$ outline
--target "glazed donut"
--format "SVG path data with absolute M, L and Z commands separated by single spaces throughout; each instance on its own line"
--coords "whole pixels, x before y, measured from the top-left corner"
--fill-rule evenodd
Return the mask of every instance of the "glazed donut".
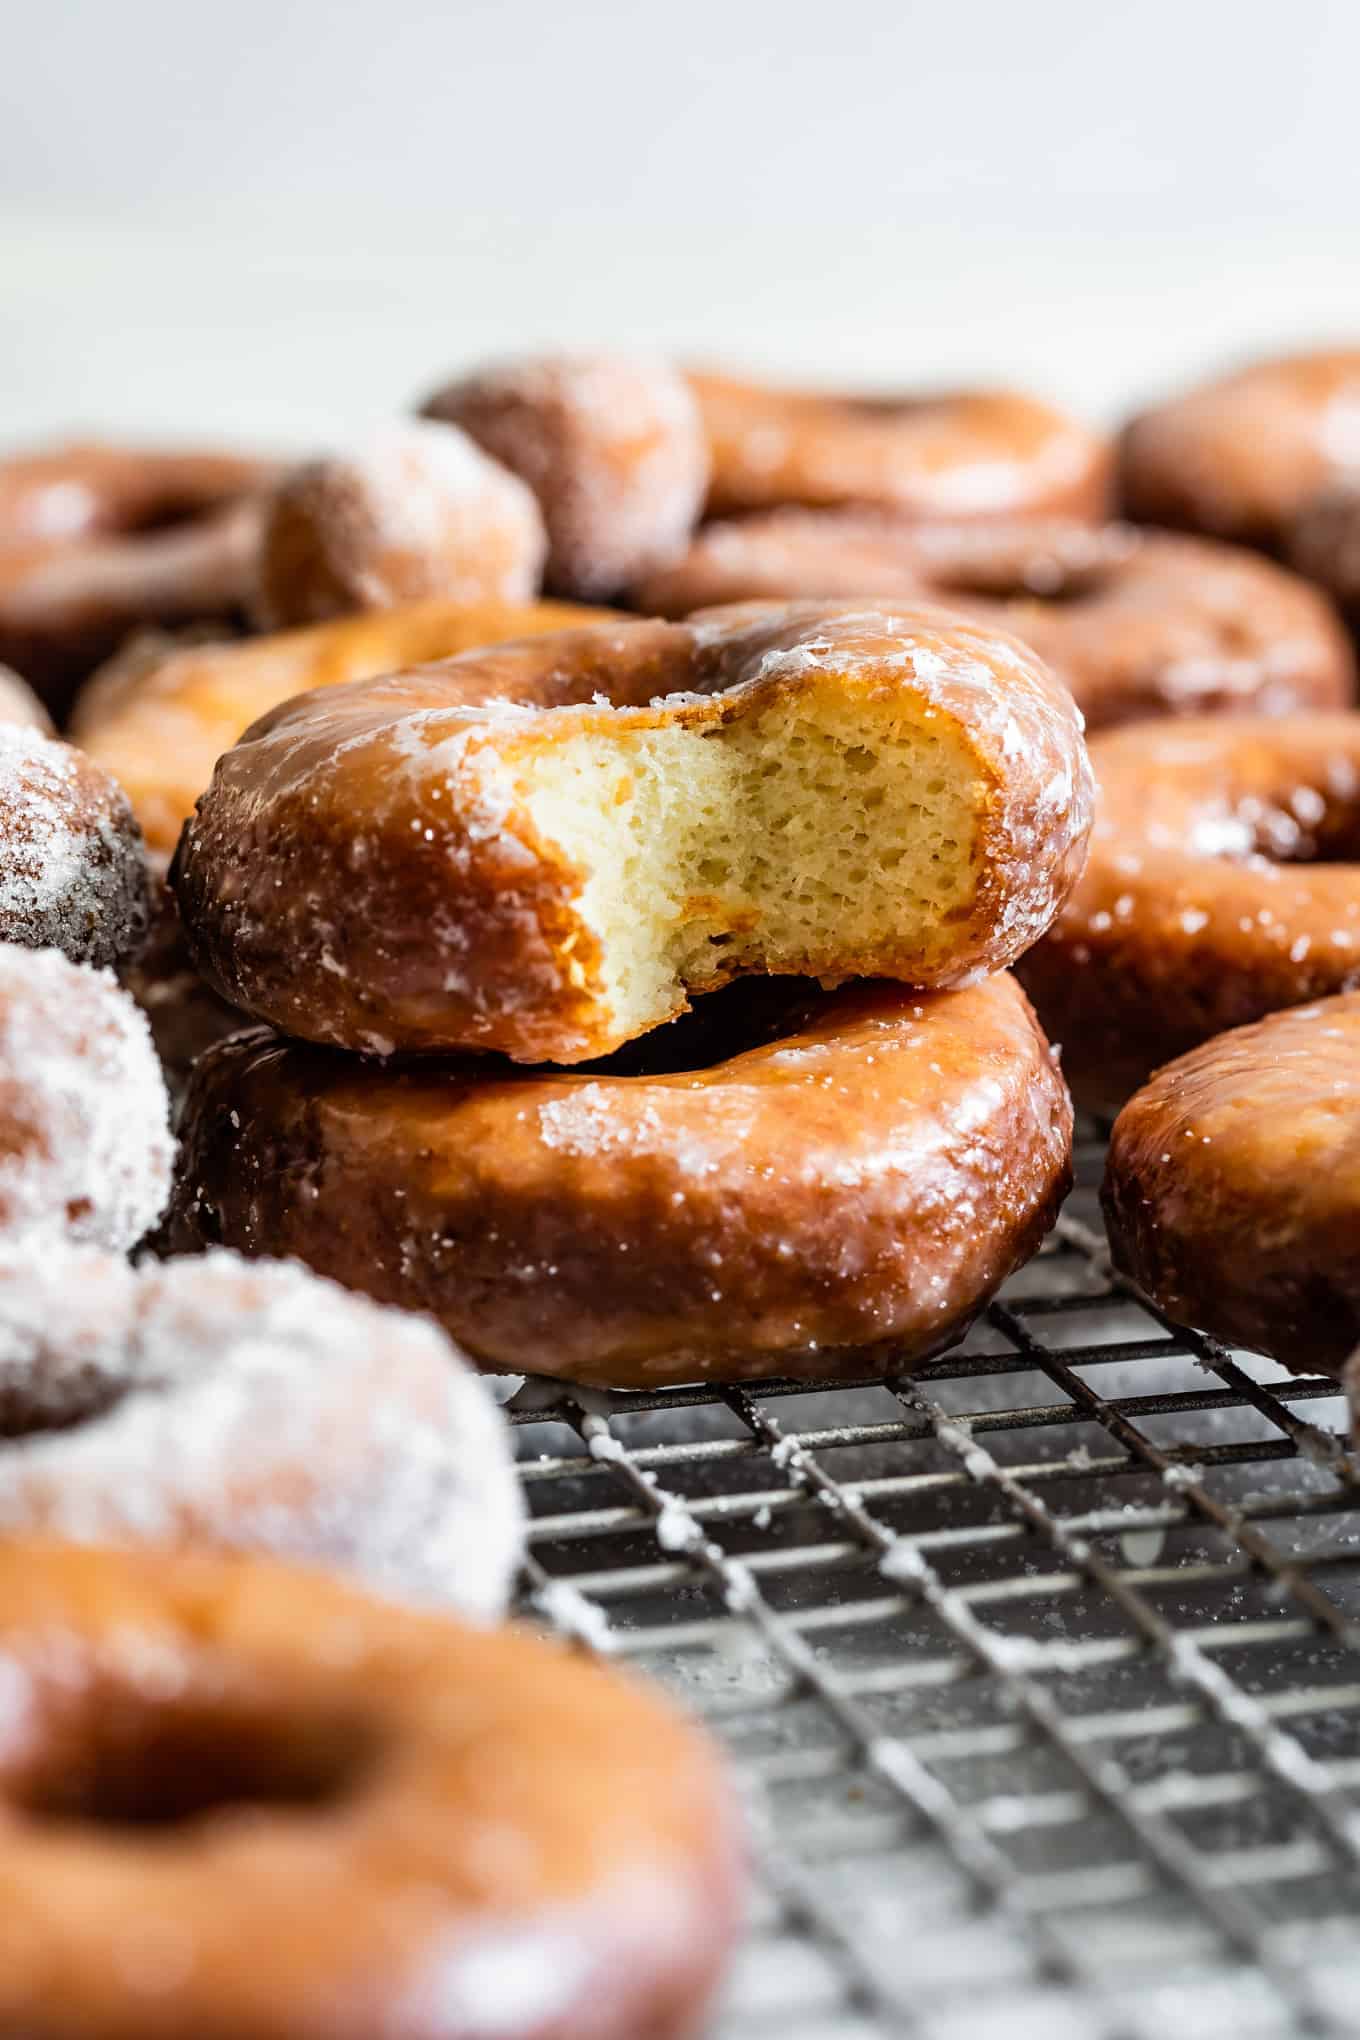
M 825 992 L 798 980 L 743 982 L 705 1001 L 689 1016 L 587 1072 L 523 1071 L 479 1060 L 385 1068 L 255 1031 L 211 1049 L 195 1067 L 181 1127 L 181 1163 L 164 1237 L 177 1250 L 224 1242 L 246 1253 L 285 1252 L 377 1297 L 434 1315 L 479 1363 L 620 1389 L 780 1375 L 825 1378 L 921 1361 L 956 1340 L 1009 1273 L 1035 1252 L 1068 1188 L 1072 1109 L 1025 997 L 1004 973 L 957 991 L 917 994 L 884 983 Z
M 694 2040 L 735 1934 L 743 1879 L 732 1791 L 705 1737 L 631 1679 L 514 1628 L 489 1631 L 387 1605 L 331 1580 L 261 1559 L 110 1551 L 18 1539 L 0 1545 L 0 1674 L 17 1707 L 0 1759 L 0 1873 L 6 1893 L 0 2028 L 39 2040 L 374 2040 Z
M 1123 432 L 1118 454 L 1120 500 L 1126 513 L 1136 520 L 1228 538 L 1278 554 L 1285 550 L 1294 519 L 1310 500 L 1360 467 L 1360 348 L 1312 353 L 1258 362 L 1200 386 L 1133 419 Z
M 257 499 L 248 499 L 181 527 L 93 539 L 83 543 L 0 553 L 0 656 L 29 680 L 55 715 L 63 718 L 76 687 L 132 634 L 148 626 L 233 625 L 243 613 L 259 542 L 261 509 Z
M 55 733 L 51 718 L 37 695 L 19 675 L 6 667 L 0 665 L 0 723 L 21 725 L 51 737 Z
M 1300 708 L 1347 706 L 1355 694 L 1355 665 L 1350 643 L 1328 603 L 1301 580 L 1249 553 L 1202 540 L 1063 522 L 1004 525 L 918 525 L 851 512 L 786 510 L 707 526 L 680 561 L 645 580 L 633 593 L 639 609 L 672 617 L 718 603 L 754 598 L 843 598 L 860 595 L 940 601 L 1025 639 L 1072 692 L 1091 729 L 1155 716 L 1203 711 L 1281 713 Z
M 605 619 L 606 613 L 553 602 L 519 606 L 436 602 L 358 615 L 327 624 L 235 643 L 182 645 L 162 639 L 139 639 L 95 676 L 77 698 L 69 730 L 74 742 L 116 776 L 134 805 L 149 851 L 168 860 L 197 798 L 209 783 L 215 763 L 259 717 L 296 695 L 325 686 L 370 678 L 493 643 Z
M 357 610 L 384 609 L 437 597 L 453 602 L 528 602 L 538 589 L 546 548 L 542 521 L 532 494 L 517 478 L 484 456 L 468 436 L 449 426 L 410 422 L 392 427 L 360 449 L 306 463 L 283 477 L 268 500 L 259 547 L 254 602 L 255 620 L 267 631 L 322 621 Z
M 190 945 L 208 982 L 231 1002 L 301 1038 L 376 1052 L 480 1047 L 530 1061 L 574 1062 L 607 1052 L 686 1008 L 687 996 L 748 972 L 885 976 L 936 987 L 1006 965 L 1046 928 L 1079 872 L 1090 818 L 1090 775 L 1072 701 L 1015 641 L 928 609 L 753 604 L 678 624 L 609 624 L 481 651 L 445 664 L 300 699 L 264 718 L 223 758 L 182 837 L 171 873 Z
M 168 1128 L 168 1100 L 146 1023 L 133 1003 L 106 974 L 70 963 L 56 950 L 28 950 L 0 943 L 0 1244 L 7 1248 L 61 1238 L 122 1252 L 136 1244 L 161 1214 L 169 1186 L 173 1150 Z
M 1230 1343 L 1270 1355 L 1296 1371 L 1340 1373 L 1360 1335 L 1360 993 L 1348 993 L 1282 1012 L 1212 1039 L 1165 1068 L 1123 1108 L 1113 1128 L 1103 1198 L 1114 1261 L 1170 1316 Z
M 482 1385 L 436 1326 L 377 1306 L 283 1262 L 247 1264 L 228 1253 L 139 1267 L 88 1249 L 48 1246 L 38 1253 L 0 1254 L 0 1535 L 40 1533 L 88 1542 L 180 1544 L 225 1550 L 255 1550 L 348 1572 L 379 1593 L 453 1608 L 469 1619 L 491 1621 L 503 1613 L 522 1545 L 522 1509 L 504 1422 Z
M 200 517 L 262 487 L 274 471 L 271 462 L 217 451 L 140 448 L 92 442 L 78 442 L 0 459 L 0 551 L 70 544 L 103 536 L 161 529 Z
M 0 722 L 0 943 L 58 949 L 72 961 L 106 966 L 134 954 L 146 935 L 149 917 L 149 886 L 141 836 L 125 794 L 108 773 L 76 749 L 21 723 Z
M 996 391 L 877 396 L 797 392 L 703 372 L 689 377 L 707 433 L 712 470 L 708 509 L 713 516 L 795 505 L 824 508 L 850 505 L 883 509 L 920 520 L 1056 515 L 1100 521 L 1108 507 L 1111 453 L 1105 440 L 1070 417 L 1023 393 Z
M 1360 983 L 1360 715 L 1320 715 L 1274 720 L 1196 720 L 1128 729 L 1096 740 L 1091 751 L 1098 781 L 1097 817 L 1087 869 L 1054 926 L 1017 968 L 1048 1032 L 1062 1047 L 1065 1072 L 1079 1102 L 1100 1113 L 1116 1110 L 1160 1065 L 1222 1031 Z
M 548 533 L 547 585 L 553 592 L 587 601 L 607 600 L 682 548 L 703 508 L 709 473 L 707 445 L 697 405 L 684 377 L 665 364 L 608 357 L 547 356 L 492 365 L 444 386 L 422 406 L 424 415 L 458 426 L 534 491 Z

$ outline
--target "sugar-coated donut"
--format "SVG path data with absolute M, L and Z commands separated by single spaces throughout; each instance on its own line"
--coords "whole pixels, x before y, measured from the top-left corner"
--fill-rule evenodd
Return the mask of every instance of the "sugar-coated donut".
M 739 983 L 592 1071 L 522 1071 L 476 1059 L 385 1068 L 254 1032 L 212 1048 L 195 1067 L 183 1118 L 180 1172 L 165 1232 L 176 1249 L 223 1242 L 249 1254 L 286 1252 L 381 1299 L 430 1312 L 481 1364 L 627 1389 L 683 1380 L 862 1374 L 868 1355 L 896 1366 L 926 1358 L 959 1336 L 1009 1273 L 1037 1249 L 1069 1185 L 1071 1102 L 1024 996 L 1004 973 L 959 991 L 918 994 L 880 983 L 828 993 L 790 980 Z
M 1109 505 L 1110 451 L 1104 438 L 1032 396 L 1006 391 L 866 395 L 797 391 L 702 372 L 690 376 L 708 437 L 712 469 L 708 509 L 712 516 L 795 505 L 817 507 L 861 506 L 927 519 L 1063 515 L 1100 520 Z
M 254 606 L 257 621 L 267 630 L 318 622 L 352 612 L 441 598 L 451 602 L 528 602 L 538 590 L 546 548 L 542 519 L 531 491 L 455 427 L 412 421 L 394 425 L 359 449 L 308 462 L 284 476 L 269 497 L 259 551 Z
M 1284 550 L 1297 515 L 1314 496 L 1360 467 L 1360 348 L 1313 352 L 1257 362 L 1203 384 L 1134 418 L 1124 430 L 1119 450 L 1119 494 L 1125 512 L 1138 520 L 1232 539 L 1277 553 Z
M 425 415 L 457 425 L 534 491 L 548 532 L 547 586 L 556 593 L 589 601 L 607 599 L 681 549 L 702 511 L 709 472 L 707 445 L 696 401 L 681 373 L 662 363 L 616 357 L 550 355 L 489 365 L 441 388 L 423 407 Z
M 168 1100 L 147 1025 L 133 1002 L 107 974 L 70 963 L 57 950 L 30 950 L 0 943 L 0 1247 L 8 1249 L 29 1241 L 62 1238 L 119 1251 L 133 1247 L 160 1215 L 168 1193 L 173 1148 L 168 1129 Z
M 522 1543 L 522 1509 L 504 1422 L 482 1385 L 437 1326 L 377 1306 L 291 1264 L 243 1261 L 226 1252 L 134 1268 L 115 1256 L 60 1244 L 0 1258 L 0 1534 L 49 1534 L 86 1542 L 177 1544 L 262 1552 L 349 1572 L 376 1592 L 455 1609 L 470 1620 L 493 1620 L 503 1614 Z
M 51 717 L 36 693 L 20 675 L 6 667 L 0 665 L 0 722 L 21 725 L 50 736 L 55 733 Z
M 522 1060 L 572 1062 L 606 1052 L 685 1009 L 688 996 L 749 972 L 886 977 L 939 986 L 1006 965 L 1046 928 L 1079 872 L 1089 822 L 1090 778 L 1075 707 L 1035 658 L 1013 641 L 934 610 L 809 605 L 740 606 L 689 622 L 605 625 L 481 651 L 435 667 L 299 699 L 263 719 L 222 760 L 183 835 L 171 874 L 191 948 L 208 981 L 231 1002 L 301 1038 L 372 1051 L 490 1048 Z
M 1064 1070 L 1079 1102 L 1096 1111 L 1114 1111 L 1157 1067 L 1225 1029 L 1360 984 L 1360 715 L 1313 716 L 1151 724 L 1098 737 L 1091 750 L 1098 781 L 1097 818 L 1085 873 L 1048 934 L 1017 967 L 1049 1035 L 1062 1045 Z
M 294 696 L 320 687 L 370 678 L 487 644 L 603 619 L 606 613 L 548 602 L 521 606 L 432 602 L 348 617 L 334 622 L 238 642 L 179 646 L 171 640 L 139 640 L 93 677 L 76 701 L 70 728 L 71 738 L 115 775 L 133 803 L 149 850 L 169 858 L 217 759 L 262 715 Z
M 918 525 L 854 512 L 785 510 L 706 526 L 683 557 L 633 590 L 638 608 L 673 617 L 717 603 L 754 598 L 843 598 L 859 595 L 940 601 L 1025 639 L 1069 688 L 1092 729 L 1159 715 L 1201 712 L 1270 712 L 1348 706 L 1355 694 L 1355 655 L 1329 603 L 1305 582 L 1253 554 L 1204 540 L 1061 521 L 999 525 Z
M 272 464 L 257 458 L 211 450 L 123 446 L 98 442 L 76 442 L 0 458 L 0 551 L 69 544 L 113 534 L 159 530 L 200 517 L 261 487 L 272 472 Z
M 39 2040 L 547 2040 L 695 2040 L 737 1928 L 742 1882 L 734 1796 L 707 1738 L 639 1684 L 539 1637 L 403 1610 L 315 1574 L 256 1558 L 123 1552 L 18 1539 L 0 1545 L 0 1675 L 15 1711 L 0 1757 L 0 1877 L 5 1889 L 0 2029 Z
M 1271 1355 L 1296 1371 L 1338 1373 L 1360 1340 L 1360 992 L 1281 1012 L 1210 1040 L 1162 1070 L 1123 1107 L 1111 1138 L 1103 1199 L 1114 1260 L 1167 1314 L 1230 1343 Z
M 0 722 L 0 942 L 58 949 L 74 962 L 108 965 L 134 954 L 146 935 L 149 918 L 149 886 L 141 836 L 126 795 L 107 772 L 75 748 L 20 723 Z

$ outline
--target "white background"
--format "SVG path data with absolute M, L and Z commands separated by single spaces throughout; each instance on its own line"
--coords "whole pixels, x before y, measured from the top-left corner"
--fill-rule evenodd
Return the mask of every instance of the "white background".
M 0 435 L 11 441 L 81 424 L 317 443 L 405 403 L 448 370 L 490 350 L 555 342 L 632 344 L 879 384 L 1005 375 L 1102 414 L 1253 347 L 1360 334 L 1360 11 L 1355 1 L 1035 0 L 948 6 L 944 0 L 720 0 L 411 4 L 398 0 L 0 0 Z

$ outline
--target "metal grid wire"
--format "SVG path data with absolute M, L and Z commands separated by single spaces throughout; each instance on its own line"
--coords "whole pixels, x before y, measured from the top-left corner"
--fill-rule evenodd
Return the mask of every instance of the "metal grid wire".
M 724 1741 L 750 1805 L 760 1879 L 747 1942 L 716 2029 L 718 2040 L 1025 2040 L 1135 2040 L 1360 2033 L 1360 1480 L 1335 1383 L 1298 1377 L 1170 1326 L 1110 1273 L 1094 1202 L 1101 1150 L 1080 1146 L 1078 1188 L 1046 1252 L 1014 1280 L 961 1348 L 921 1372 L 826 1389 L 780 1382 L 634 1396 L 569 1395 L 513 1412 L 533 1523 L 524 1599 L 532 1613 L 655 1676 Z

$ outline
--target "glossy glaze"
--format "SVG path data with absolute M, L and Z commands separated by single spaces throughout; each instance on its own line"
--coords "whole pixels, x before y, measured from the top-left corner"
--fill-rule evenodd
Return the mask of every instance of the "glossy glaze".
M 376 1297 L 432 1313 L 481 1364 L 627 1388 L 694 1379 L 863 1373 L 868 1353 L 908 1364 L 948 1345 L 1049 1230 L 1069 1180 L 1071 1104 L 1023 995 L 1004 974 L 955 993 L 915 994 L 881 984 L 825 993 L 792 980 L 736 984 L 593 1072 L 527 1071 L 481 1060 L 387 1068 L 254 1033 L 216 1047 L 196 1065 L 182 1124 L 183 1150 L 165 1244 L 177 1250 L 221 1241 L 245 1252 L 291 1254 Z
M 1339 1372 L 1360 1339 L 1360 992 L 1281 1012 L 1213 1039 L 1159 1072 L 1120 1112 L 1110 1144 L 1104 1203 L 1114 1260 L 1171 1316 L 1231 1343 L 1269 1354 L 1300 1373 Z
M 1360 983 L 1360 715 L 1316 715 L 1267 720 L 1188 720 L 1112 732 L 1091 745 L 1098 782 L 1097 817 L 1085 873 L 1051 930 L 1017 967 L 1050 1036 L 1062 1045 L 1064 1068 L 1078 1101 L 1101 1113 L 1115 1111 L 1160 1065 L 1221 1031 Z
M 0 1671 L 25 1708 L 0 1753 L 0 1870 L 7 1892 L 0 2025 L 31 2040 L 417 2040 L 686 2040 L 697 2036 L 735 1929 L 741 1879 L 730 1791 L 705 1738 L 631 1680 L 516 1629 L 489 1632 L 384 1606 L 316 1574 L 256 1561 L 81 1549 L 15 1539 L 0 1547 Z

